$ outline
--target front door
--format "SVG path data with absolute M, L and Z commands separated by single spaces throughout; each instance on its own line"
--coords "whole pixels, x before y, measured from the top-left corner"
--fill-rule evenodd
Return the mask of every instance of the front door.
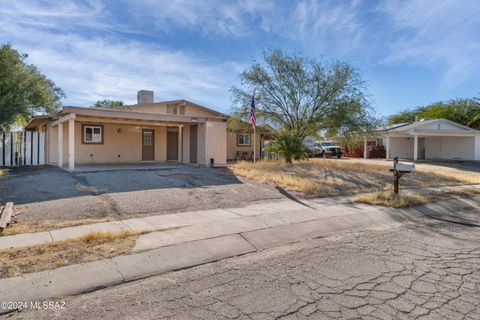
M 155 135 L 155 131 L 151 129 L 143 129 L 142 132 L 142 160 L 145 161 L 153 161 L 154 159 L 154 155 Z
M 167 131 L 167 160 L 170 161 L 178 161 L 178 135 L 178 131 Z

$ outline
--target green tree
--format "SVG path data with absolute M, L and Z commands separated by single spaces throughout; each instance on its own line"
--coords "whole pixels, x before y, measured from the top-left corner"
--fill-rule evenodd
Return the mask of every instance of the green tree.
M 479 114 L 472 118 L 468 124 L 468 126 L 475 129 L 480 130 L 480 112 Z
M 438 102 L 425 106 L 418 107 L 412 110 L 406 110 L 394 115 L 390 116 L 388 120 L 390 124 L 402 123 L 403 122 L 413 122 L 416 116 L 420 119 L 433 119 L 444 118 L 468 126 L 475 126 L 475 122 L 474 120 L 480 113 L 480 104 L 478 100 L 474 99 L 454 99 L 446 102 Z
M 99 100 L 92 105 L 91 108 L 99 108 L 114 109 L 118 109 L 124 105 L 123 101 L 117 100 L 111 100 L 105 99 L 103 100 Z
M 61 99 L 65 96 L 63 92 L 53 81 L 48 79 L 34 66 L 26 64 L 27 54 L 21 54 L 7 43 L 0 46 L 0 131 L 6 132 L 14 123 L 26 121 L 34 115 L 41 113 L 51 113 L 57 110 L 61 105 Z
M 235 112 L 241 114 L 248 115 L 251 97 L 255 93 L 258 120 L 279 130 L 274 136 L 276 140 L 276 147 L 281 148 L 287 162 L 303 157 L 303 141 L 307 136 L 315 134 L 323 130 L 331 135 L 340 134 L 354 130 L 364 130 L 371 127 L 373 118 L 364 91 L 363 82 L 358 71 L 343 61 L 321 62 L 297 54 L 292 55 L 276 49 L 264 53 L 264 63 L 255 63 L 240 74 L 241 81 L 240 86 L 231 89 Z

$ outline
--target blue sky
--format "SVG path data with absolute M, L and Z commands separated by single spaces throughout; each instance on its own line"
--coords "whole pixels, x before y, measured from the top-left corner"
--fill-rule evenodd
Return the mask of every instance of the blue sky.
M 412 0 L 317 1 L 247 0 L 242 1 L 224 0 L 180 0 L 158 1 L 153 0 L 83 1 L 20 1 L 0 0 L 0 43 L 8 42 L 22 52 L 30 54 L 28 60 L 66 91 L 65 105 L 89 106 L 98 99 L 117 99 L 134 104 L 138 89 L 154 89 L 156 100 L 187 99 L 221 111 L 228 111 L 230 104 L 229 88 L 238 83 L 238 74 L 254 60 L 260 60 L 265 49 L 278 47 L 290 51 L 296 51 L 317 59 L 344 59 L 360 69 L 367 86 L 372 104 L 380 115 L 385 116 L 406 108 L 452 98 L 480 96 L 480 0 Z

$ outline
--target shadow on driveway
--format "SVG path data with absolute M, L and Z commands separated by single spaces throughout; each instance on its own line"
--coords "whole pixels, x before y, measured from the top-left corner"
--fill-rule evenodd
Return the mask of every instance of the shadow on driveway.
M 6 176 L 0 177 L 0 204 L 12 200 L 21 213 L 18 217 L 22 220 L 55 220 L 59 221 L 92 218 L 102 218 L 108 216 L 118 219 L 129 218 L 137 216 L 233 207 L 239 207 L 258 201 L 283 198 L 282 194 L 272 186 L 251 181 L 241 181 L 227 168 L 199 168 L 189 167 L 147 170 L 133 170 L 107 171 L 87 173 L 70 173 L 53 166 L 12 168 Z
M 20 204 L 100 194 L 111 193 L 173 188 L 191 188 L 237 184 L 242 183 L 228 168 L 195 168 L 189 167 L 173 169 L 108 171 L 89 173 L 69 173 L 54 166 L 38 166 L 36 167 L 23 167 L 10 169 L 7 175 L 0 179 L 0 204 L 11 200 L 16 204 Z

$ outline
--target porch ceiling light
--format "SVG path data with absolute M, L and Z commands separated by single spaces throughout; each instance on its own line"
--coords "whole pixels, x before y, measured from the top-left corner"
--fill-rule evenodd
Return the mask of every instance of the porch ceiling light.
M 198 118 L 191 118 L 192 123 L 193 122 L 197 122 L 198 120 Z
M 123 130 L 121 128 L 117 130 L 118 135 L 119 134 L 122 134 L 123 132 Z

